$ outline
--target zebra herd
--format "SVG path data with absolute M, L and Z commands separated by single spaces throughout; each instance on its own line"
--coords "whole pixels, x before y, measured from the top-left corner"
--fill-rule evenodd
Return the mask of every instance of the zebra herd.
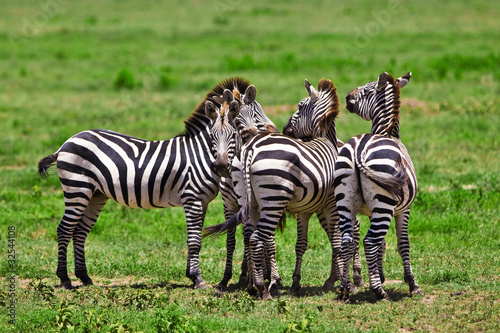
M 360 236 L 357 212 L 369 216 L 372 225 L 363 241 L 370 280 L 370 289 L 378 299 L 389 299 L 382 287 L 384 280 L 382 261 L 385 250 L 385 238 L 393 215 L 395 217 L 398 247 L 404 266 L 404 278 L 413 294 L 422 294 L 413 276 L 409 255 L 408 226 L 409 208 L 416 195 L 417 183 L 413 165 L 406 149 L 399 137 L 400 89 L 409 83 L 411 72 L 395 80 L 390 74 L 382 73 L 377 80 L 352 90 L 346 98 L 347 110 L 373 122 L 371 133 L 354 137 L 344 144 L 336 136 L 335 119 L 339 112 L 339 102 L 335 86 L 330 80 L 321 79 L 316 90 L 306 79 L 305 84 L 308 96 L 302 100 L 281 134 L 256 100 L 256 88 L 246 80 L 238 77 L 224 80 L 213 88 L 185 121 L 185 132 L 169 140 L 149 141 L 106 130 L 88 130 L 71 137 L 57 151 L 38 162 L 38 172 L 43 177 L 47 175 L 48 168 L 55 163 L 64 195 L 65 211 L 57 230 L 58 240 L 58 263 L 56 273 L 65 289 L 73 289 L 67 268 L 67 247 L 72 238 L 75 258 L 75 274 L 85 286 L 92 284 L 85 263 L 84 242 L 109 198 L 128 207 L 144 208 L 183 207 L 186 215 L 188 253 L 186 275 L 193 283 L 194 288 L 208 287 L 201 276 L 199 257 L 204 219 L 208 205 L 220 192 L 223 199 L 225 222 L 204 229 L 205 236 L 227 232 L 227 259 L 223 278 L 216 288 L 224 291 L 232 276 L 236 226 L 242 222 L 245 248 L 240 281 L 246 283 L 248 291 L 264 299 L 269 298 L 281 279 L 276 263 L 274 233 L 283 221 L 286 211 L 297 216 L 296 262 L 291 291 L 300 290 L 302 257 L 308 245 L 307 229 L 310 217 L 315 213 L 329 240 L 332 249 L 331 272 L 323 287 L 329 291 L 340 280 L 340 300 L 348 302 L 350 293 L 363 284 L 358 249 Z M 349 267 L 353 261 L 354 283 L 350 282 Z

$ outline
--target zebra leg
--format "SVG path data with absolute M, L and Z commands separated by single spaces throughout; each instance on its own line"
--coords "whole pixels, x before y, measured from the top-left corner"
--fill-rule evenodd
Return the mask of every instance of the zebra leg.
M 301 278 L 301 269 L 302 259 L 304 254 L 307 249 L 308 243 L 308 223 L 311 215 L 310 213 L 303 214 L 297 214 L 297 239 L 295 248 L 296 256 L 296 263 L 294 272 L 292 280 L 294 281 L 290 289 L 293 292 L 298 292 L 301 288 L 300 282 Z
M 349 271 L 350 263 L 353 257 L 354 250 L 355 244 L 353 232 L 353 228 L 350 220 L 348 220 L 340 226 L 341 233 L 342 237 L 341 250 L 342 270 L 341 277 L 340 294 L 337 300 L 349 303 L 349 297 L 352 286 L 349 276 Z
M 235 238 L 236 228 L 227 230 L 226 241 L 226 247 L 227 251 L 226 264 L 224 273 L 222 281 L 216 286 L 216 290 L 223 291 L 227 290 L 228 283 L 232 277 L 232 270 L 233 258 L 235 247 Z
M 99 215 L 109 198 L 100 193 L 96 193 L 90 200 L 89 204 L 85 210 L 80 221 L 74 231 L 73 236 L 73 243 L 75 262 L 75 275 L 82 281 L 83 285 L 92 285 L 93 283 L 91 279 L 88 275 L 86 266 L 84 245 L 87 237 L 90 231 L 96 222 Z
M 188 254 L 186 272 L 186 276 L 193 281 L 193 290 L 198 288 L 203 289 L 208 287 L 201 276 L 201 271 L 199 265 L 199 254 L 201 247 L 203 222 L 205 217 L 206 209 L 201 202 L 197 201 L 192 202 L 188 202 L 184 204 L 187 226 L 187 238 Z
M 317 212 L 318 220 L 325 231 L 332 247 L 332 253 L 331 272 L 329 277 L 325 282 L 323 286 L 323 290 L 328 291 L 334 289 L 335 282 L 341 279 L 343 263 L 341 256 L 341 251 L 342 247 L 341 236 L 339 226 L 339 216 L 336 204 L 332 197 L 324 210 Z
M 385 239 L 382 239 L 381 247 L 380 248 L 377 254 L 377 264 L 380 278 L 382 285 L 385 281 L 385 276 L 383 270 L 383 258 L 385 254 L 386 250 L 386 244 Z
M 387 233 L 389 228 L 392 216 L 392 210 L 384 208 L 375 208 L 372 210 L 373 214 L 371 220 L 371 226 L 364 239 L 364 244 L 365 254 L 367 262 L 370 282 L 370 290 L 374 293 L 378 300 L 384 299 L 389 300 L 387 293 L 382 289 L 380 274 L 378 266 L 378 254 L 383 242 L 383 240 Z
M 243 227 L 244 247 L 244 251 L 243 258 L 241 266 L 241 272 L 238 281 L 237 285 L 243 286 L 247 284 L 248 280 L 249 273 L 248 272 L 249 270 L 248 265 L 248 258 L 250 254 L 249 241 L 249 235 L 245 242 L 245 231 Z
M 362 267 L 360 259 L 359 251 L 360 229 L 360 222 L 356 217 L 353 222 L 353 231 L 355 246 L 353 258 L 353 279 L 355 286 L 360 287 L 364 286 L 364 280 L 361 273 Z M 385 247 L 385 241 L 384 244 Z
M 92 189 L 86 189 L 86 191 L 79 191 L 75 193 L 69 191 L 70 189 L 62 187 L 65 195 L 65 212 L 57 228 L 58 244 L 58 262 L 56 274 L 61 280 L 61 287 L 65 289 L 73 289 L 70 278 L 69 279 L 67 268 L 67 248 L 70 241 L 73 237 L 75 229 L 80 222 L 83 214 L 89 203 L 90 199 L 92 196 Z
M 281 276 L 279 274 L 276 262 L 276 247 L 274 234 L 269 240 L 266 246 L 266 254 L 265 258 L 266 262 L 267 270 L 269 273 L 269 280 L 270 282 L 268 288 L 272 296 L 279 296 L 279 289 L 278 282 L 282 280 Z
M 397 237 L 398 239 L 398 251 L 402 259 L 404 268 L 404 278 L 405 282 L 409 285 L 410 293 L 413 294 L 423 295 L 424 293 L 417 284 L 414 277 L 411 266 L 409 253 L 410 249 L 408 234 L 408 225 L 410 210 L 408 209 L 402 213 L 395 216 Z
M 223 201 L 224 211 L 224 216 L 226 221 L 239 211 L 239 209 L 232 178 L 225 178 L 221 178 L 220 190 Z M 235 242 L 236 228 L 227 231 L 226 238 L 226 248 L 227 252 L 226 259 L 226 264 L 222 281 L 214 288 L 219 291 L 223 291 L 227 290 L 227 286 L 232 277 L 233 259 L 236 241 Z
M 243 229 L 244 235 L 244 258 L 246 258 L 247 267 L 248 271 L 248 278 L 246 279 L 247 287 L 247 292 L 252 296 L 256 296 L 256 292 L 257 292 L 256 288 L 254 284 L 254 265 L 251 256 L 251 252 L 250 239 L 254 231 L 254 228 L 248 225 L 244 225 Z M 241 282 L 241 275 L 240 280 Z
M 265 285 L 264 278 L 263 270 L 264 260 L 264 252 L 266 249 L 266 245 L 271 235 L 264 233 L 258 226 L 256 230 L 250 237 L 251 257 L 254 267 L 253 266 L 254 283 L 257 290 L 261 299 L 265 300 L 272 298 L 268 290 Z

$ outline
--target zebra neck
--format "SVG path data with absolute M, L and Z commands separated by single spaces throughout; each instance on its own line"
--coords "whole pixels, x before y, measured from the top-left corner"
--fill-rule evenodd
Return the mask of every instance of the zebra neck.
M 338 152 L 338 143 L 337 139 L 336 132 L 335 122 L 333 122 L 328 129 L 325 135 L 325 138 L 332 143 L 336 151 Z
M 381 110 L 376 111 L 372 121 L 371 134 L 386 135 L 399 139 L 399 110 L 394 110 L 393 105 L 390 106 Z
M 399 130 L 400 96 L 400 90 L 396 85 L 392 84 L 387 86 L 386 90 L 381 94 L 380 94 L 375 103 L 371 112 L 372 116 L 372 123 L 371 134 L 385 135 L 399 139 Z

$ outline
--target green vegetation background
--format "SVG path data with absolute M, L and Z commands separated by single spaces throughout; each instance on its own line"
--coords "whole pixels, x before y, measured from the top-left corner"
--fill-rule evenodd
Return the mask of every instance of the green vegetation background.
M 499 331 L 500 303 L 499 153 L 500 131 L 500 10 L 495 2 L 473 1 L 307 1 L 118 1 L 22 0 L 3 5 L 0 14 L 0 231 L 2 242 L 0 258 L 0 303 L 8 305 L 8 226 L 16 226 L 17 305 L 15 326 L 9 325 L 7 307 L 0 311 L 0 331 L 157 331 L 200 332 L 223 331 L 457 331 Z M 294 263 L 295 223 L 291 216 L 284 234 L 277 234 L 278 266 L 284 279 L 281 298 L 262 303 L 233 288 L 227 295 L 215 297 L 212 290 L 191 290 L 184 274 L 187 248 L 183 209 L 133 210 L 109 202 L 89 237 L 86 248 L 89 273 L 98 285 L 69 292 L 54 288 L 58 283 L 55 273 L 57 259 L 56 228 L 65 207 L 55 170 L 46 182 L 37 177 L 36 161 L 58 149 L 67 138 L 87 128 L 105 128 L 149 139 L 168 139 L 183 131 L 183 122 L 211 87 L 228 76 L 243 76 L 258 87 L 258 100 L 280 129 L 305 95 L 304 78 L 316 83 L 325 76 L 335 82 L 342 103 L 336 129 L 341 140 L 370 130 L 370 124 L 345 111 L 344 96 L 355 87 L 375 79 L 384 70 L 397 76 L 413 71 L 412 79 L 402 92 L 401 135 L 414 161 L 420 186 L 410 219 L 411 256 L 415 275 L 426 296 L 408 298 L 408 287 L 401 282 L 402 270 L 394 230 L 388 233 L 385 266 L 389 296 L 395 301 L 376 303 L 366 287 L 353 297 L 351 306 L 335 302 L 336 292 L 322 294 L 320 287 L 328 275 L 330 255 L 325 236 L 315 219 L 311 219 L 309 249 L 304 258 L 302 292 L 298 295 L 288 295 Z M 213 286 L 222 278 L 225 254 L 225 239 L 204 239 L 201 255 L 202 276 Z M 207 225 L 222 222 L 222 202 L 219 198 L 210 205 L 206 220 Z M 241 245 L 236 254 L 238 265 L 241 261 Z

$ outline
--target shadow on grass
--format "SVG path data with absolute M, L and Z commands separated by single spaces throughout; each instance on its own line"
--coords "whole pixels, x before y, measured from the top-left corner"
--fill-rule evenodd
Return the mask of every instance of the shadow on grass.
M 295 298 L 302 298 L 326 295 L 335 299 L 339 296 L 340 292 L 339 286 L 336 286 L 332 292 L 332 290 L 326 291 L 320 286 L 308 286 L 302 287 L 298 292 L 293 292 L 290 290 L 290 286 L 283 286 L 279 282 L 279 293 L 275 290 L 270 291 L 274 298 L 282 296 L 289 296 Z M 358 305 L 367 303 L 374 304 L 378 302 L 374 294 L 366 287 L 359 292 L 350 295 L 350 300 L 349 304 L 354 305 Z M 405 298 L 412 297 L 409 292 L 404 292 L 393 290 L 389 285 L 384 288 L 392 302 L 398 302 Z M 244 291 L 246 290 L 246 284 L 235 283 L 228 286 L 227 290 L 222 292 L 216 291 L 216 294 L 233 293 Z
M 178 284 L 166 282 L 160 282 L 155 284 L 147 283 L 130 283 L 124 282 L 122 283 L 116 283 L 108 285 L 101 284 L 101 283 L 93 285 L 91 287 L 106 289 L 123 289 L 127 288 L 138 289 L 150 290 L 159 289 L 177 289 L 181 288 L 188 289 L 192 289 L 192 285 L 182 284 Z M 81 284 L 77 285 L 73 284 L 73 289 L 83 289 L 87 288 L 91 286 L 85 286 Z M 54 285 L 54 289 L 62 289 L 61 285 Z

